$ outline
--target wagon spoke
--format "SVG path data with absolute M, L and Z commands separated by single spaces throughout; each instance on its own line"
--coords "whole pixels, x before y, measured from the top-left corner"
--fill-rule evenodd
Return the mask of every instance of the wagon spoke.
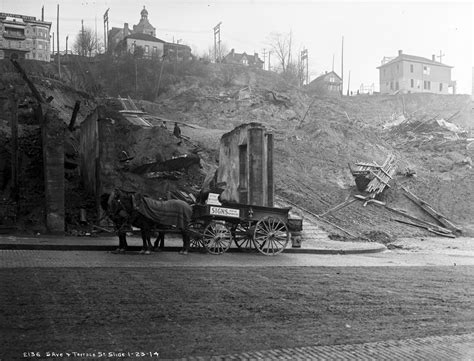
M 230 230 L 227 225 L 221 222 L 217 221 L 211 221 L 207 226 L 204 232 L 203 239 L 205 246 L 209 253 L 214 254 L 221 254 L 227 251 L 230 246 L 232 239 Z
M 286 224 L 278 218 L 270 216 L 267 216 L 258 221 L 254 233 L 254 239 L 255 247 L 262 253 L 266 255 L 276 255 L 284 250 L 289 240 L 289 233 Z

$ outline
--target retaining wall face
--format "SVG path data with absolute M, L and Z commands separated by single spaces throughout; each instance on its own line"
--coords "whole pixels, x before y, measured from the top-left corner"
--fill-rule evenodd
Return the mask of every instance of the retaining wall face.
M 170 191 L 186 188 L 190 178 L 195 178 L 196 174 L 201 178 L 199 169 L 192 167 L 182 176 L 175 179 L 136 174 L 132 172 L 133 168 L 146 164 L 167 160 L 173 157 L 191 153 L 191 148 L 174 136 L 169 130 L 158 127 L 142 127 L 108 119 L 99 119 L 99 163 L 98 167 L 99 179 L 98 193 L 109 192 L 115 188 L 121 188 L 129 191 L 140 192 L 154 198 L 166 198 Z M 132 159 L 126 162 L 120 161 L 125 158 L 125 152 Z
M 50 233 L 63 233 L 65 229 L 65 225 L 64 221 L 65 215 L 64 199 L 65 195 L 64 176 L 64 124 L 62 120 L 57 117 L 57 113 L 47 106 L 44 108 L 44 121 L 42 129 L 42 138 L 44 166 L 45 200 L 46 226 Z
M 98 112 L 97 109 L 81 124 L 80 131 L 80 168 L 81 178 L 85 188 L 90 194 L 95 194 L 97 185 L 96 182 L 96 170 L 98 158 Z

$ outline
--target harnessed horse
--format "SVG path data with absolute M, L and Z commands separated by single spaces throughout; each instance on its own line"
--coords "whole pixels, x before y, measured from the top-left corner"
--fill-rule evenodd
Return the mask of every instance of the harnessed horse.
M 164 228 L 175 226 L 182 234 L 183 242 L 183 249 L 179 252 L 183 254 L 188 253 L 190 243 L 187 228 L 191 220 L 192 210 L 191 206 L 185 202 L 179 200 L 159 201 L 143 196 L 138 193 L 131 193 L 116 189 L 108 197 L 107 203 L 109 208 L 119 222 L 124 219 L 126 223 L 130 224 L 140 229 L 143 243 L 143 247 L 141 253 L 150 254 L 152 248 L 150 238 L 152 232 L 155 227 Z M 164 245 L 164 232 L 160 232 L 155 242 L 155 249 L 158 245 L 159 240 L 161 249 Z M 121 234 L 119 230 L 119 241 L 121 241 Z M 106 193 L 102 197 L 106 198 Z

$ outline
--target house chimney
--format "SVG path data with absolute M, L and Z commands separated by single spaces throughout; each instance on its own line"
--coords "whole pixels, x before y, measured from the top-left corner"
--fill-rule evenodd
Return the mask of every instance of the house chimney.
M 432 61 L 435 61 L 435 55 L 433 53 L 432 57 Z
M 233 57 L 234 53 L 234 48 L 232 48 L 231 50 L 231 54 Z
M 401 56 L 402 54 L 402 50 L 398 50 L 398 56 Z
M 41 17 L 41 21 L 44 21 L 44 5 L 42 8 Z

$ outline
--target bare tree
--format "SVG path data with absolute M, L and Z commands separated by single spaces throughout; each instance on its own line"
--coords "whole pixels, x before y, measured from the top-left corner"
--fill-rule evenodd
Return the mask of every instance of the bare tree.
M 84 28 L 84 29 L 80 31 L 76 37 L 75 41 L 73 45 L 73 50 L 76 54 L 84 56 L 92 56 L 92 52 L 97 49 L 97 39 L 92 29 L 88 28 Z
M 292 57 L 292 33 L 291 31 L 288 33 L 271 33 L 269 39 L 269 45 L 273 53 L 277 58 L 282 73 L 286 72 L 288 67 L 291 63 Z

